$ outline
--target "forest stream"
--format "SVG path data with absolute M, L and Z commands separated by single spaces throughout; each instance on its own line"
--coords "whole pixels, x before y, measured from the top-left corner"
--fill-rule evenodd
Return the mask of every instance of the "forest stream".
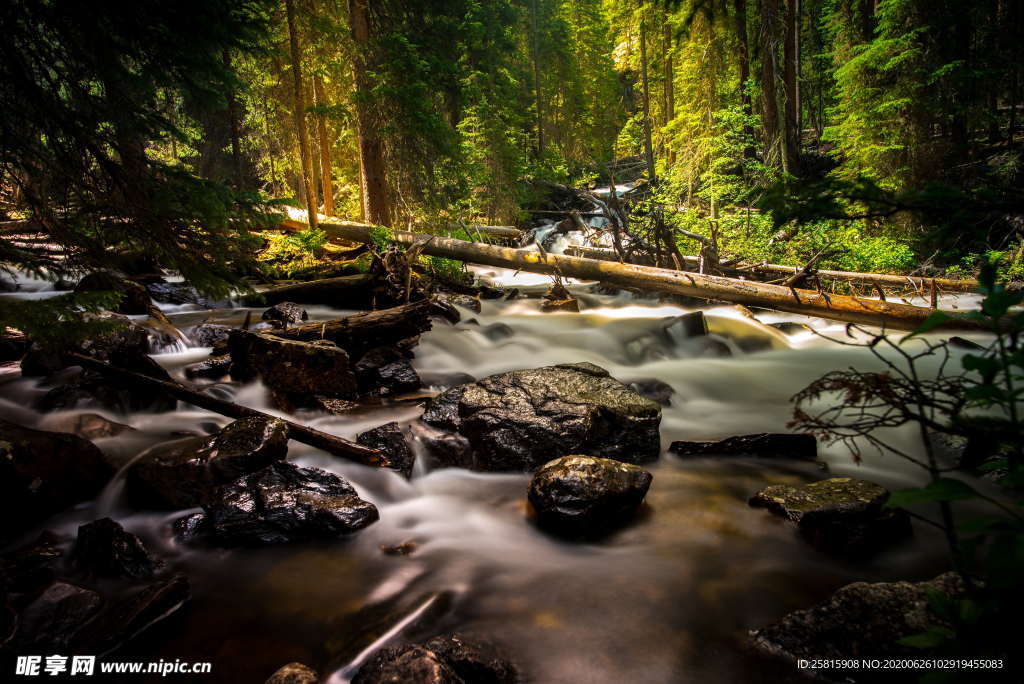
M 844 445 L 818 445 L 819 463 L 778 458 L 680 457 L 666 452 L 669 443 L 762 432 L 786 432 L 794 394 L 828 370 L 878 365 L 866 349 L 838 345 L 825 336 L 844 336 L 844 324 L 759 310 L 754 321 L 731 306 L 704 308 L 709 334 L 696 338 L 653 334 L 666 320 L 694 309 L 624 293 L 602 295 L 594 284 L 570 283 L 581 312 L 542 313 L 537 298 L 483 301 L 480 314 L 463 308 L 457 325 L 437 320 L 415 350 L 414 366 L 431 392 L 503 371 L 591 361 L 625 383 L 658 379 L 673 389 L 660 420 L 661 458 L 645 466 L 654 476 L 645 504 L 636 521 L 605 539 L 588 543 L 563 541 L 538 528 L 527 516 L 527 474 L 478 473 L 456 468 L 429 470 L 420 457 L 410 481 L 395 472 L 355 465 L 292 440 L 288 460 L 341 475 L 380 510 L 380 520 L 354 536 L 333 542 L 230 550 L 176 542 L 171 524 L 184 513 L 141 512 L 125 503 L 123 467 L 99 497 L 36 528 L 54 530 L 69 546 L 79 525 L 109 515 L 190 580 L 193 598 L 187 608 L 155 626 L 119 652 L 119 659 L 212 661 L 213 674 L 202 681 L 255 682 L 291 660 L 311 664 L 333 684 L 346 683 L 371 652 L 397 638 L 416 641 L 444 632 L 487 634 L 516 664 L 526 682 L 778 682 L 795 676 L 788 667 L 750 651 L 747 632 L 821 600 L 848 582 L 928 579 L 947 568 L 941 534 L 917 523 L 913 538 L 859 563 L 834 558 L 812 549 L 782 520 L 746 503 L 765 484 L 807 482 L 829 476 L 855 475 L 894 489 L 921 484 L 924 473 L 895 457 L 867 453 L 857 465 Z M 102 414 L 134 430 L 95 442 L 111 457 L 125 465 L 167 441 L 215 431 L 231 422 L 224 416 L 180 404 L 167 413 Z M 31 408 L 51 385 L 34 378 L 21 378 L 16 365 L 5 366 L 0 386 L 0 412 L 13 421 L 46 430 L 65 422 L 69 412 L 43 413 Z M 342 417 L 299 411 L 290 418 L 346 439 L 388 421 L 415 422 L 422 406 L 387 404 Z M 162 309 L 180 330 L 205 321 L 241 326 L 249 310 L 257 317 L 265 307 L 204 310 L 195 305 L 163 305 Z M 277 415 L 260 381 L 245 384 L 214 382 L 216 395 Z M 547 277 L 476 267 L 480 279 L 527 294 L 550 283 Z M 152 355 L 176 379 L 186 365 L 207 357 L 211 348 L 175 344 Z M 886 440 L 911 454 L 919 453 L 913 430 L 896 430 Z M 44 297 L 53 294 L 43 282 L 24 279 L 18 297 Z M 336 319 L 353 311 L 306 306 L 311 321 Z M 967 306 L 969 295 L 943 302 L 947 308 Z

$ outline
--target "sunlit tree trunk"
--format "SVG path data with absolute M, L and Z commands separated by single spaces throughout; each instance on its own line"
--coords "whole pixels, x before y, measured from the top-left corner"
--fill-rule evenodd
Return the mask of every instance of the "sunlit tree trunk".
M 747 0 L 735 0 L 734 8 L 735 14 L 735 29 L 739 48 L 738 54 L 740 74 L 741 103 L 746 120 L 743 127 L 744 137 L 748 140 L 753 140 L 753 131 L 748 122 L 752 116 L 752 101 L 748 86 L 750 78 L 750 55 L 747 22 Z M 752 158 L 755 152 L 752 146 L 747 145 L 744 150 L 744 157 Z
M 543 156 L 545 149 L 544 122 L 541 80 L 538 17 L 538 0 L 532 0 L 530 12 L 531 16 L 531 47 L 533 68 L 537 135 L 537 147 L 538 157 Z
M 360 167 L 364 220 L 377 225 L 389 225 L 391 220 L 385 172 L 383 142 L 377 130 L 369 98 L 371 87 L 367 66 L 368 57 L 374 49 L 371 43 L 368 10 L 368 0 L 349 0 L 348 5 L 350 26 L 356 47 L 356 54 L 353 63 L 356 98 L 355 105 L 358 133 L 358 141 L 360 156 Z
M 640 27 L 640 45 L 641 67 L 642 86 L 643 124 L 645 156 L 649 179 L 652 183 L 656 181 L 656 175 L 652 141 L 650 109 L 650 97 L 648 75 L 648 68 L 645 21 L 641 20 Z
M 235 91 L 233 87 L 227 92 L 228 115 L 229 119 L 234 178 L 235 185 L 240 188 L 243 184 L 243 173 L 240 143 L 240 132 L 239 109 Z M 223 61 L 226 69 L 232 70 L 232 64 L 229 50 L 223 50 Z
M 673 51 L 672 28 L 668 21 L 667 13 L 663 18 L 664 66 L 664 118 L 666 124 L 670 123 L 675 117 L 674 70 Z M 670 145 L 666 145 L 668 149 L 667 158 L 670 165 L 675 162 L 675 151 Z
M 759 40 L 761 51 L 761 78 L 764 144 L 764 157 L 766 164 L 777 167 L 785 165 L 785 155 L 781 154 L 779 149 L 780 139 L 780 122 L 777 87 L 776 62 L 779 0 L 760 0 L 760 15 Z
M 305 110 L 301 69 L 301 53 L 297 31 L 293 0 L 286 0 L 286 12 L 289 35 L 293 80 L 293 112 L 298 140 L 302 170 L 302 182 L 310 227 L 316 229 L 318 203 L 314 185 L 312 160 L 309 139 L 305 121 Z
M 320 170 L 323 204 L 323 213 L 329 216 L 333 216 L 335 212 L 334 208 L 333 195 L 331 152 L 333 148 L 333 137 L 330 133 L 327 123 L 327 117 L 323 110 L 328 104 L 326 98 L 321 77 L 316 75 L 313 82 L 316 104 L 321 110 L 317 117 L 317 135 L 319 143 L 320 159 Z

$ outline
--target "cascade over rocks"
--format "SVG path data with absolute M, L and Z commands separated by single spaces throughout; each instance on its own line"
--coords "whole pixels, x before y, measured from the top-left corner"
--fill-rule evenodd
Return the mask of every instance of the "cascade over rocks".
M 215 434 L 207 437 L 198 437 L 169 445 L 167 449 L 151 453 L 133 465 L 128 472 L 126 481 L 129 495 L 146 506 L 173 509 L 189 508 L 200 505 L 210 497 L 214 489 L 285 458 L 287 454 L 288 426 L 283 420 L 254 416 L 234 421 Z
M 379 515 L 375 505 L 360 498 L 353 487 L 340 477 L 316 468 L 301 468 L 286 462 L 276 462 L 270 466 L 217 489 L 204 505 L 205 517 L 201 520 L 191 516 L 179 523 L 178 530 L 186 535 L 209 534 L 219 543 L 227 545 L 259 545 L 332 538 L 359 530 L 376 521 Z
M 515 684 L 520 680 L 516 667 L 503 657 L 494 645 L 480 639 L 456 634 L 435 637 L 422 644 L 413 644 L 381 649 L 371 656 L 352 680 L 352 684 L 383 684 L 393 682 L 400 682 L 412 684 Z
M 577 363 L 495 374 L 476 382 L 451 388 L 430 402 L 423 415 L 423 421 L 432 426 L 456 432 L 468 440 L 473 452 L 472 469 L 484 471 L 532 470 L 554 458 L 579 453 L 631 463 L 644 463 L 659 456 L 661 407 L 610 376 L 606 370 L 590 363 Z M 435 460 L 444 458 L 444 454 L 434 453 Z
M 74 435 L 29 429 L 0 419 L 0 539 L 8 538 L 33 522 L 63 510 L 80 501 L 96 496 L 109 479 L 112 473 L 100 450 L 90 442 Z
M 536 513 L 538 524 L 553 532 L 572 537 L 597 537 L 614 529 L 630 519 L 642 502 L 654 477 L 638 466 L 608 459 L 579 455 L 572 455 L 553 460 L 536 471 L 529 485 L 528 498 Z
M 933 657 L 927 650 L 900 644 L 900 639 L 925 632 L 932 627 L 948 627 L 931 609 L 929 595 L 936 592 L 956 599 L 965 593 L 965 584 L 956 573 L 946 573 L 932 580 L 923 582 L 857 582 L 843 587 L 826 601 L 812 608 L 793 612 L 773 624 L 750 633 L 752 642 L 757 649 L 793 662 L 800 660 L 844 660 Z M 906 671 L 894 670 L 887 679 L 880 670 L 836 670 L 821 670 L 818 675 L 828 680 L 848 682 L 906 681 Z
M 905 510 L 882 508 L 890 494 L 886 489 L 872 482 L 853 478 L 831 478 L 801 486 L 772 485 L 756 493 L 749 501 L 750 506 L 764 508 L 795 523 L 801 536 L 818 550 L 849 556 L 862 556 L 871 554 L 888 544 L 913 534 L 909 518 Z
M 813 460 L 817 459 L 817 443 L 814 436 L 805 434 L 784 434 L 758 433 L 749 435 L 735 436 L 717 441 L 677 441 L 672 443 L 669 450 L 681 456 L 728 456 L 751 457 L 774 457 Z

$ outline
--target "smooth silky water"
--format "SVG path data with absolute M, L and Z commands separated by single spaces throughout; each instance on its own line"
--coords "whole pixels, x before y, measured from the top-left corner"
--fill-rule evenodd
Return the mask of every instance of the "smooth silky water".
M 925 579 L 945 570 L 942 540 L 928 525 L 916 524 L 914 539 L 856 565 L 820 554 L 799 540 L 789 524 L 746 503 L 749 496 L 769 483 L 810 481 L 831 475 L 853 475 L 897 489 L 922 482 L 922 472 L 895 457 L 869 454 L 857 465 L 843 446 L 818 446 L 826 467 L 783 459 L 679 458 L 665 451 L 673 440 L 715 439 L 739 434 L 786 430 L 792 395 L 828 370 L 881 368 L 866 350 L 837 345 L 809 330 L 842 337 L 844 325 L 785 314 L 758 311 L 759 323 L 726 306 L 706 308 L 711 340 L 651 335 L 667 319 L 692 309 L 628 295 L 603 296 L 587 285 L 572 284 L 582 304 L 582 313 L 540 313 L 538 300 L 484 301 L 481 315 L 464 310 L 458 326 L 438 321 L 416 349 L 415 367 L 427 377 L 463 372 L 478 378 L 497 372 L 568 362 L 593 361 L 624 381 L 657 378 L 676 392 L 663 412 L 660 460 L 647 466 L 655 479 L 636 522 L 598 543 L 564 543 L 536 529 L 527 518 L 527 474 L 480 474 L 457 469 L 428 470 L 420 462 L 412 479 L 353 464 L 292 441 L 289 459 L 343 475 L 380 510 L 380 521 L 350 538 L 327 543 L 230 550 L 177 544 L 169 525 L 184 513 L 141 512 L 126 507 L 120 473 L 99 498 L 40 526 L 73 538 L 78 525 L 104 515 L 118 520 L 191 580 L 194 599 L 186 608 L 118 651 L 117 659 L 213 661 L 213 672 L 203 682 L 258 682 L 287 662 L 299 660 L 329 675 L 335 684 L 347 681 L 369 651 L 390 640 L 417 640 L 453 630 L 484 635 L 504 647 L 528 681 L 549 683 L 698 682 L 776 682 L 790 679 L 789 669 L 749 652 L 745 645 L 746 632 L 821 600 L 850 580 Z M 124 465 L 163 442 L 220 428 L 230 419 L 181 404 L 176 412 L 117 415 L 84 407 L 137 429 L 97 444 Z M 49 387 L 35 379 L 22 379 L 10 365 L 0 377 L 0 412 L 14 421 L 46 429 L 61 417 L 28 408 Z M 395 405 L 343 417 L 301 413 L 291 417 L 345 438 L 390 420 L 415 421 L 423 408 Z M 260 384 L 211 383 L 218 395 L 277 415 Z M 247 309 L 204 311 L 186 305 L 164 309 L 183 328 L 206 319 L 240 325 Z M 185 365 L 203 358 L 210 350 L 197 348 L 158 354 L 154 358 L 179 378 Z M 500 284 L 543 287 L 548 278 L 480 268 L 478 274 Z M 921 453 L 912 429 L 898 429 L 884 435 L 903 450 Z M 334 318 L 353 312 L 310 306 L 311 320 Z M 380 548 L 415 541 L 411 555 L 388 556 Z M 788 335 L 764 323 L 798 321 L 808 326 Z M 18 296 L 44 296 L 37 288 Z

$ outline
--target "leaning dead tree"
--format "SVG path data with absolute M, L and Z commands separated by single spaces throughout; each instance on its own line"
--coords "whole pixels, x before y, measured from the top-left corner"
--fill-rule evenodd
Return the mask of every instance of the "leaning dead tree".
M 424 244 L 423 254 L 506 268 L 605 282 L 619 286 L 729 302 L 848 322 L 906 330 L 915 330 L 934 312 L 933 308 L 800 289 L 765 283 L 644 266 L 515 249 L 405 231 L 395 231 L 389 235 L 395 242 L 407 245 Z M 319 227 L 330 235 L 355 242 L 373 241 L 373 226 L 345 221 L 324 221 Z M 977 325 L 958 312 L 947 312 L 951 318 L 943 327 L 953 329 L 972 329 Z M 284 226 L 293 230 L 305 229 L 307 225 L 296 217 L 284 220 Z

